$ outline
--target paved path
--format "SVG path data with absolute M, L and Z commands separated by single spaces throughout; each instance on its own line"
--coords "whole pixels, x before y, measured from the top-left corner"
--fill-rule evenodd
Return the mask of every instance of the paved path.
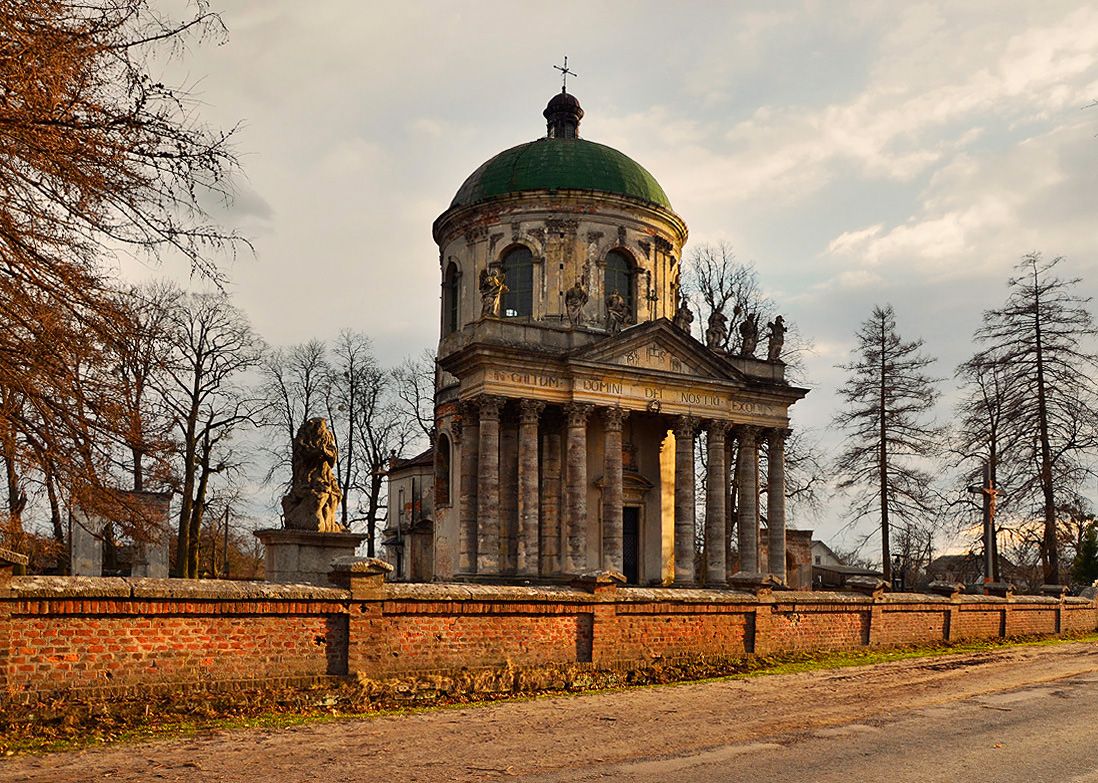
M 393 781 L 618 781 L 694 783 L 779 780 L 875 782 L 984 780 L 998 783 L 1054 781 L 1098 783 L 1098 645 L 1077 643 L 897 662 L 868 667 L 535 700 L 279 730 L 233 730 L 182 740 L 163 740 L 74 753 L 12 758 L 0 763 L 0 781 L 74 783 L 88 781 L 167 781 L 243 783 L 382 780 Z

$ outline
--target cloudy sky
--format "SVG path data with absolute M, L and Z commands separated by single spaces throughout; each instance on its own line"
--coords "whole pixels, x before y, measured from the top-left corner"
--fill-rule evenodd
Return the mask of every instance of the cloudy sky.
M 1002 301 L 1013 264 L 1030 249 L 1067 257 L 1065 272 L 1083 277 L 1086 294 L 1098 294 L 1098 108 L 1084 108 L 1098 97 L 1098 6 L 1085 2 L 802 3 L 475 2 L 214 1 L 230 30 L 227 42 L 195 45 L 169 73 L 193 86 L 203 118 L 222 127 L 241 122 L 236 144 L 246 172 L 228 219 L 255 239 L 256 256 L 237 260 L 231 270 L 235 294 L 263 336 L 274 345 L 332 336 L 344 326 L 370 333 L 383 360 L 395 361 L 437 341 L 438 267 L 430 229 L 466 176 L 493 153 L 545 134 L 541 110 L 560 84 L 553 66 L 565 53 L 579 77 L 569 84 L 586 111 L 581 135 L 620 149 L 653 172 L 690 228 L 691 244 L 729 241 L 741 260 L 752 261 L 781 310 L 816 342 L 808 368 L 813 393 L 797 406 L 794 426 L 824 430 L 835 408 L 834 391 L 856 327 L 877 303 L 892 302 L 905 337 L 924 337 L 943 378 L 965 357 L 982 309 Z M 842 523 L 838 510 L 815 522 L 825 537 Z M 125 275 L 149 274 L 126 264 Z

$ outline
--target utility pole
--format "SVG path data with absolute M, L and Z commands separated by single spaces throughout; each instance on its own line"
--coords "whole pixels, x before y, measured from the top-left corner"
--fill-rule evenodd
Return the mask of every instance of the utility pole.
M 222 559 L 222 578 L 228 578 L 229 574 L 229 561 L 228 557 L 229 545 L 229 506 L 226 502 L 224 513 L 224 533 Z

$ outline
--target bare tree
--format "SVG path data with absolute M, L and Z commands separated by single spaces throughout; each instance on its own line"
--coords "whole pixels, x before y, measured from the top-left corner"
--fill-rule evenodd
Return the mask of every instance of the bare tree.
M 261 392 L 266 402 L 264 423 L 275 431 L 277 444 L 274 451 L 274 458 L 268 476 L 268 481 L 278 470 L 290 466 L 293 440 L 302 423 L 323 412 L 333 371 L 328 360 L 328 346 L 322 341 L 313 339 L 286 349 L 280 348 L 268 351 L 261 363 L 260 368 L 263 379 Z
M 1017 267 L 1019 274 L 1008 281 L 1009 295 L 1003 307 L 987 311 L 975 338 L 983 348 L 972 361 L 997 368 L 1003 379 L 1003 408 L 1007 412 L 1006 427 L 1015 445 L 1011 455 L 1020 475 L 1016 484 L 1009 488 L 1010 502 L 1016 509 L 1028 504 L 1045 521 L 1041 556 L 1046 583 L 1059 583 L 1061 574 L 1057 537 L 1057 494 L 1072 490 L 1087 472 L 1080 457 L 1098 446 L 1098 361 L 1093 344 L 1098 332 L 1087 306 L 1091 300 L 1073 293 L 1079 279 L 1061 279 L 1054 271 L 1062 258 L 1044 261 L 1038 252 L 1025 255 Z
M 220 275 L 208 254 L 237 246 L 243 240 L 210 222 L 202 204 L 212 197 L 230 198 L 229 176 L 236 166 L 225 135 L 199 123 L 185 94 L 152 74 L 165 56 L 180 52 L 187 41 L 224 32 L 220 20 L 200 3 L 187 18 L 172 20 L 144 0 L 28 0 L 4 4 L 0 19 L 0 128 L 0 374 L 0 387 L 23 399 L 25 417 L 0 423 L 0 431 L 24 432 L 52 455 L 51 480 L 88 504 L 111 496 L 104 472 L 103 450 L 123 428 L 115 392 L 101 390 L 110 373 L 88 372 L 100 359 L 120 318 L 100 259 L 122 247 L 157 254 L 167 247 L 189 259 L 194 270 L 217 279 Z
M 359 488 L 362 494 L 363 514 L 367 527 L 367 546 L 369 556 L 374 556 L 379 525 L 385 518 L 385 476 L 392 459 L 402 456 L 409 444 L 418 433 L 418 426 L 395 401 L 394 380 L 390 373 L 377 373 L 363 389 L 359 423 L 357 428 L 358 452 L 361 463 L 359 474 Z
M 923 341 L 904 341 L 897 333 L 893 307 L 875 307 L 870 318 L 863 323 L 857 334 L 856 360 L 839 367 L 849 374 L 838 394 L 846 405 L 832 420 L 846 433 L 844 446 L 833 467 L 839 479 L 837 489 L 854 493 L 851 508 L 853 520 L 861 519 L 877 510 L 879 514 L 883 572 L 887 581 L 891 576 L 890 528 L 896 521 L 913 527 L 933 514 L 931 475 L 922 465 L 935 457 L 941 433 L 927 418 L 938 397 L 934 379 L 923 372 L 934 360 L 921 352 Z
M 232 463 L 221 458 L 234 429 L 253 422 L 257 405 L 238 385 L 241 375 L 258 364 L 263 350 L 262 342 L 252 331 L 244 315 L 231 304 L 224 294 L 187 294 L 171 313 L 170 328 L 175 350 L 165 368 L 165 379 L 161 391 L 165 404 L 172 413 L 179 437 L 178 454 L 181 502 L 178 524 L 176 576 L 196 578 L 198 574 L 198 546 L 209 483 L 212 476 L 225 470 Z
M 350 528 L 351 493 L 358 487 L 362 465 L 358 428 L 363 421 L 362 408 L 372 404 L 372 390 L 381 382 L 383 373 L 372 353 L 372 342 L 366 335 L 343 329 L 333 345 L 329 362 L 329 376 L 324 388 L 326 412 L 338 447 L 336 478 L 342 493 L 340 511 L 340 522 L 346 528 Z
M 172 313 L 183 293 L 178 287 L 168 282 L 155 282 L 148 284 L 129 287 L 118 294 L 118 311 L 124 315 L 110 341 L 112 369 L 118 378 L 125 428 L 121 434 L 128 456 L 132 487 L 136 491 L 144 490 L 149 469 L 145 462 L 151 456 L 155 466 L 151 473 L 162 482 L 167 479 L 167 456 L 171 446 L 169 439 L 172 423 L 155 388 L 173 348 L 170 342 Z
M 392 370 L 393 376 L 396 383 L 395 393 L 402 412 L 414 420 L 425 437 L 430 441 L 434 427 L 434 408 L 436 377 L 436 357 L 433 350 L 426 349 L 417 356 L 408 356 Z

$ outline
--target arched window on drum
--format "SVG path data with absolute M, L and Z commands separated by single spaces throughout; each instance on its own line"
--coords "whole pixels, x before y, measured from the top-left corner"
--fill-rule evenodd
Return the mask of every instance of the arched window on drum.
M 628 322 L 636 322 L 635 267 L 631 258 L 624 252 L 617 250 L 613 250 L 606 255 L 604 289 L 606 297 L 617 291 L 625 301 L 628 315 Z
M 459 271 L 457 265 L 451 261 L 447 266 L 443 282 L 443 300 L 444 334 L 454 333 L 459 327 Z
M 507 251 L 502 260 L 502 269 L 508 291 L 503 295 L 500 316 L 505 317 L 528 317 L 532 315 L 533 284 L 533 257 L 529 248 L 520 246 Z

